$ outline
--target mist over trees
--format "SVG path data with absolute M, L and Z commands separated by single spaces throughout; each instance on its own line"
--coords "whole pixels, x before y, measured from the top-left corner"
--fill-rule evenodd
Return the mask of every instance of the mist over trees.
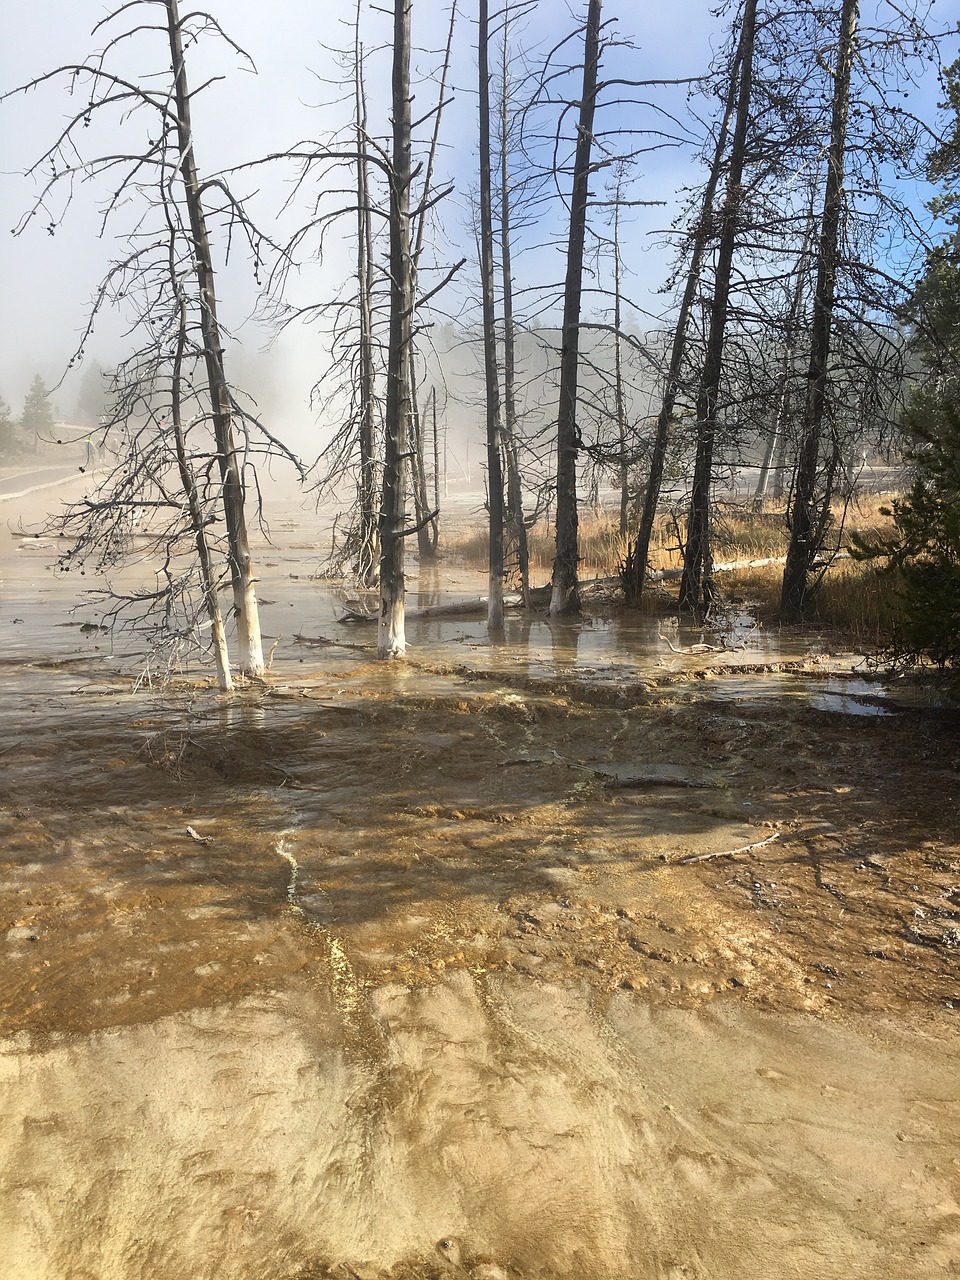
M 114 591 L 115 617 L 158 632 L 166 645 L 199 644 L 213 651 L 222 688 L 230 685 L 226 591 L 243 674 L 263 672 L 248 521 L 258 502 L 257 466 L 270 456 L 294 458 L 284 434 L 230 378 L 232 336 L 222 303 L 240 276 L 273 328 L 310 332 L 316 347 L 317 440 L 305 459 L 323 493 L 343 503 L 338 566 L 380 594 L 380 657 L 404 653 L 404 558 L 413 542 L 423 563 L 443 550 L 442 464 L 453 416 L 472 424 L 483 467 L 489 538 L 489 628 L 500 629 L 509 585 L 529 600 L 528 526 L 549 511 L 556 536 L 549 613 L 578 611 L 581 507 L 610 491 L 623 547 L 620 576 L 628 603 L 639 603 L 648 577 L 652 528 L 667 495 L 675 512 L 683 566 L 679 603 L 701 620 L 716 606 L 715 527 L 725 477 L 750 465 L 756 503 L 779 497 L 789 542 L 780 601 L 784 618 L 802 619 L 840 539 L 837 514 L 865 453 L 895 445 L 911 381 L 933 378 L 929 347 L 912 356 L 903 310 L 929 257 L 946 204 L 924 213 L 920 183 L 932 148 L 932 177 L 949 169 L 933 110 L 915 114 L 904 99 L 938 69 L 944 37 L 925 4 L 731 2 L 713 62 L 667 80 L 641 73 L 642 16 L 595 0 L 563 19 L 523 0 L 456 2 L 441 9 L 422 0 L 357 5 L 303 54 L 327 95 L 321 128 L 305 106 L 302 132 L 276 151 L 222 164 L 194 122 L 210 85 L 255 66 L 257 49 L 241 50 L 213 11 L 181 11 L 176 0 L 133 0 L 94 25 L 91 49 L 3 94 L 7 110 L 22 94 L 56 96 L 68 115 L 29 171 L 35 190 L 16 233 L 58 232 L 80 185 L 96 187 L 102 228 L 118 247 L 99 285 L 75 358 L 84 370 L 75 413 L 109 459 L 92 490 L 62 521 L 74 540 L 66 563 L 124 564 L 134 535 L 150 534 L 164 566 L 156 583 L 135 593 Z M 670 154 L 691 176 L 667 239 L 675 261 L 655 300 L 636 293 L 634 275 L 642 244 L 631 228 L 637 210 L 665 203 L 646 173 Z M 99 323 L 116 311 L 126 316 L 128 352 L 108 374 L 83 359 Z M 37 379 L 18 428 L 25 443 L 52 426 L 45 385 Z M 17 437 L 8 415 L 0 423 L 0 446 L 9 454 Z
M 49 441 L 52 435 L 54 419 L 53 408 L 49 399 L 49 393 L 40 375 L 36 374 L 25 397 L 20 423 L 21 442 L 23 447 L 34 453 L 45 440 Z
M 98 418 L 97 447 L 112 459 L 91 493 L 69 507 L 59 526 L 73 541 L 60 567 L 84 569 L 89 560 L 106 574 L 128 560 L 135 532 L 150 537 L 161 566 L 154 582 L 135 589 L 111 589 L 110 617 L 122 625 L 150 630 L 168 650 L 200 642 L 207 629 L 221 689 L 228 690 L 233 682 L 219 591 L 230 583 L 241 673 L 256 677 L 265 669 L 245 506 L 252 455 L 285 452 L 227 380 L 212 233 L 241 238 L 256 265 L 263 238 L 222 175 L 201 176 L 192 119 L 195 95 L 188 82 L 186 53 L 203 34 L 226 42 L 242 57 L 209 14 L 180 14 L 178 0 L 136 0 L 109 13 L 94 30 L 106 42 L 98 53 L 47 73 L 18 91 L 27 92 L 64 80 L 82 103 L 32 169 L 40 190 L 19 229 L 42 217 L 50 230 L 68 214 L 77 181 L 100 183 L 103 228 L 112 231 L 120 248 L 100 284 L 73 362 L 78 362 L 103 310 L 117 306 L 127 313 L 132 350 L 109 376 L 109 411 Z M 37 432 L 46 389 L 36 379 L 24 413 L 24 430 Z M 126 64 L 139 54 L 152 69 L 136 80 L 127 76 Z M 121 148 L 110 147 L 115 129 L 123 136 Z M 87 465 L 93 462 L 93 443 L 87 447 Z

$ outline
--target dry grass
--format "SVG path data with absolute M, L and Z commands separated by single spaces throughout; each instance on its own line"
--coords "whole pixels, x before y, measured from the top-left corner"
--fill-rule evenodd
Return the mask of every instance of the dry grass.
M 843 634 L 859 644 L 881 646 L 889 641 L 898 618 L 895 577 L 869 564 L 859 563 L 848 558 L 839 558 L 828 568 L 817 590 L 807 621 L 818 627 Z M 779 609 L 783 567 L 775 564 L 733 571 L 722 576 L 721 585 L 725 595 L 735 595 L 754 605 L 761 620 L 775 620 Z
M 835 562 L 828 571 L 815 598 L 814 618 L 820 625 L 839 630 L 861 643 L 882 646 L 891 640 L 900 616 L 900 607 L 897 595 L 897 574 L 880 570 L 875 565 L 860 563 L 848 559 Z
M 617 576 L 627 548 L 626 540 L 620 536 L 617 519 L 613 514 L 588 512 L 581 515 L 579 520 L 580 572 L 582 578 Z M 553 524 L 543 519 L 527 532 L 532 580 L 545 580 L 551 575 L 555 552 Z M 650 559 L 652 569 L 671 568 L 681 563 L 676 527 L 670 517 L 662 516 L 654 529 Z M 485 528 L 470 531 L 447 541 L 448 550 L 473 568 L 482 569 L 486 567 L 488 552 L 488 534 Z
M 743 506 L 731 506 L 722 510 L 715 523 L 715 556 L 717 560 L 757 559 L 784 556 L 788 548 L 789 535 L 784 507 L 765 507 L 758 511 Z M 853 533 L 869 535 L 891 528 L 891 520 L 881 512 L 890 505 L 890 498 L 864 494 L 856 497 L 845 510 L 840 504 L 834 506 L 832 514 L 834 527 L 842 529 L 842 543 L 847 546 Z
M 714 552 L 716 560 L 723 561 L 769 558 L 785 555 L 789 536 L 782 509 L 766 509 L 755 511 L 739 506 L 722 510 L 714 525 Z
M 810 620 L 815 625 L 842 633 L 862 644 L 882 644 L 889 639 L 897 619 L 896 578 L 874 566 L 840 557 L 828 569 L 818 589 Z M 782 507 L 755 511 L 747 507 L 730 506 L 720 511 L 715 526 L 715 557 L 718 563 L 782 558 L 786 553 L 789 536 Z M 615 515 L 589 512 L 580 517 L 581 578 L 615 578 L 626 555 L 626 540 L 620 536 Z M 739 597 L 757 606 L 760 617 L 773 620 L 778 612 L 783 570 L 779 563 L 724 572 L 718 579 L 723 595 Z M 848 546 L 852 533 L 874 534 L 890 527 L 890 520 L 881 511 L 890 505 L 890 498 L 863 494 L 844 512 L 839 506 L 834 513 L 835 524 L 843 523 L 842 543 Z M 662 514 L 655 525 L 650 554 L 650 570 L 677 569 L 682 563 L 677 522 L 672 515 Z M 532 580 L 545 583 L 552 570 L 554 551 L 553 525 L 543 520 L 528 532 Z M 466 533 L 448 544 L 450 551 L 478 570 L 486 566 L 488 540 L 485 528 Z
M 898 618 L 897 577 L 871 563 L 861 563 L 842 555 L 828 567 L 818 587 L 809 616 L 811 624 L 842 633 L 861 644 L 882 645 L 890 639 Z M 736 543 L 730 547 L 730 560 L 784 556 L 787 548 L 787 531 L 781 512 L 772 519 L 765 512 L 740 518 Z M 736 594 L 757 605 L 759 616 L 774 619 L 779 608 L 782 579 L 781 565 L 769 565 L 724 573 L 721 584 L 725 594 Z M 844 513 L 838 507 L 834 514 L 835 522 L 843 521 L 842 545 L 848 547 L 852 534 L 871 535 L 891 529 L 891 520 L 883 512 L 891 499 L 862 494 Z

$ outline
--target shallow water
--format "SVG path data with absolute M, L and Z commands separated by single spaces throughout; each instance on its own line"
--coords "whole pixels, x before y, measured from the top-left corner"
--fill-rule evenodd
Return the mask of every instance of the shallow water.
M 491 639 L 481 611 L 468 616 L 420 616 L 427 610 L 478 600 L 485 588 L 484 575 L 452 560 L 420 569 L 412 556 L 408 562 L 406 633 L 410 663 L 423 668 L 419 677 L 391 669 L 366 675 L 383 688 L 408 689 L 418 680 L 430 680 L 429 667 L 458 668 L 533 680 L 575 681 L 606 688 L 644 681 L 675 682 L 677 697 L 694 693 L 684 674 L 709 671 L 709 695 L 728 700 L 809 697 L 813 706 L 849 714 L 886 714 L 890 711 L 866 700 L 886 691 L 861 677 L 855 690 L 848 680 L 852 669 L 863 662 L 857 655 L 841 655 L 823 671 L 810 671 L 802 681 L 794 673 L 735 670 L 767 663 L 801 663 L 824 650 L 820 636 L 787 636 L 760 628 L 748 609 L 726 615 L 720 627 L 704 629 L 675 618 L 658 618 L 605 607 L 578 619 L 548 619 L 545 614 L 508 611 L 503 636 Z M 104 609 L 94 593 L 103 583 L 94 577 L 56 571 L 57 556 L 66 544 L 54 539 L 13 536 L 37 527 L 38 510 L 83 491 L 83 476 L 64 486 L 0 504 L 7 525 L 0 532 L 0 625 L 5 631 L 4 659 L 50 670 L 55 663 L 76 671 L 79 683 L 137 677 L 150 657 L 143 638 L 100 629 Z M 330 541 L 330 523 L 298 499 L 267 490 L 270 543 L 261 538 L 255 547 L 265 651 L 272 651 L 271 670 L 280 679 L 300 679 L 369 663 L 376 646 L 375 624 L 341 623 L 347 612 L 377 614 L 377 596 L 319 576 Z M 476 517 L 483 495 L 460 495 L 447 521 L 453 527 L 467 527 Z M 197 676 L 205 672 L 196 655 L 185 654 L 177 674 Z M 843 688 L 821 678 L 831 670 L 843 678 Z
M 11 637 L 0 666 L 0 752 L 6 785 L 0 808 L 0 1011 L 7 1034 L 0 1057 L 0 1228 L 6 1280 L 451 1280 L 770 1280 L 898 1280 L 945 1275 L 960 1242 L 959 1115 L 952 1008 L 960 1007 L 950 930 L 960 923 L 951 772 L 916 763 L 929 744 L 893 740 L 883 691 L 856 671 L 857 655 L 824 656 L 817 638 L 791 643 L 736 617 L 722 635 L 640 617 L 508 617 L 503 641 L 490 643 L 482 617 L 415 618 L 416 610 L 481 593 L 480 576 L 452 564 L 410 579 L 409 660 L 378 664 L 373 626 L 338 622 L 356 595 L 314 577 L 325 532 L 313 515 L 281 504 L 261 560 L 264 629 L 275 648 L 270 679 L 222 699 L 196 662 L 168 686 L 138 683 L 139 645 L 95 630 L 100 615 L 76 578 L 53 575 L 55 549 L 0 535 L 1 623 Z M 918 1001 L 939 1016 L 914 1036 L 910 1016 Z

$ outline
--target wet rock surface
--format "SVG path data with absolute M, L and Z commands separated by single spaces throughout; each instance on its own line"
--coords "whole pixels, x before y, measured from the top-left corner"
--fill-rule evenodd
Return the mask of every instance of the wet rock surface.
M 766 1013 L 729 999 L 699 1011 L 653 1005 L 625 991 L 599 1002 L 588 984 L 554 986 L 519 975 L 477 977 L 460 968 L 428 986 L 385 985 L 354 1000 L 331 984 L 298 980 L 248 999 L 80 1037 L 52 1037 L 38 1053 L 17 1038 L 0 1057 L 0 1095 L 8 1121 L 0 1137 L 4 1185 L 0 1218 L 7 1276 L 287 1278 L 588 1277 L 769 1277 L 791 1271 L 807 1278 L 949 1276 L 959 1242 L 955 1159 L 960 1128 L 953 1045 L 928 1038 L 921 1045 L 891 1026 Z

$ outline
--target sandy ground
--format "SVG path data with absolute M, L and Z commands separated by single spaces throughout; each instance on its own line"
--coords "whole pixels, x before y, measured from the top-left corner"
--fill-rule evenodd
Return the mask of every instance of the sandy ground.
M 760 676 L 750 655 L 641 655 L 595 620 L 541 644 L 538 621 L 495 654 L 468 625 L 434 635 L 395 667 L 370 662 L 362 630 L 337 629 L 301 574 L 294 527 L 272 562 L 276 614 L 292 609 L 271 679 L 224 702 L 194 677 L 165 692 L 134 692 L 88 611 L 73 616 L 41 550 L 5 545 L 1 625 L 13 638 L 4 666 L 0 878 L 0 1106 L 0 1235 L 5 1280 L 119 1280 L 503 1277 L 898 1280 L 960 1275 L 960 853 L 957 816 L 960 756 L 956 717 L 864 696 L 855 716 L 811 692 L 831 669 L 843 689 L 850 663 L 809 657 L 801 669 Z

